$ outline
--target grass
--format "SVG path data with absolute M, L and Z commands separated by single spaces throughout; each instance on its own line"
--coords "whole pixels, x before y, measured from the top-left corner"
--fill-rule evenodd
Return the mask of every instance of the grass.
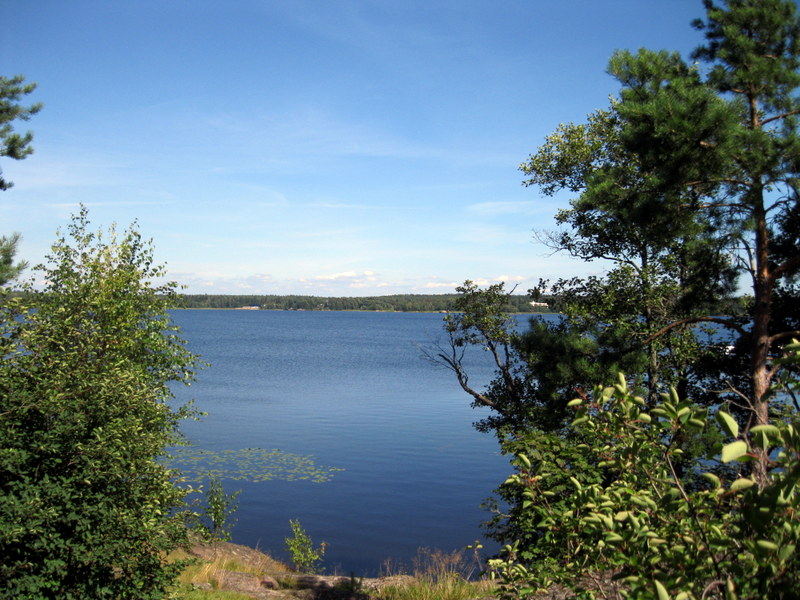
M 252 597 L 240 593 L 219 589 L 224 585 L 225 573 L 232 571 L 264 576 L 274 566 L 274 562 L 248 560 L 240 560 L 222 551 L 213 554 L 213 558 L 207 559 L 198 558 L 182 550 L 176 550 L 170 556 L 170 560 L 193 560 L 192 564 L 186 567 L 178 579 L 178 587 L 179 597 L 189 600 L 252 600 Z M 212 589 L 199 589 L 194 586 L 209 584 Z
M 476 553 L 472 558 L 468 558 L 463 550 L 448 553 L 437 550 L 420 549 L 413 563 L 412 580 L 401 585 L 390 585 L 377 592 L 374 598 L 382 600 L 467 600 L 483 595 L 490 595 L 494 585 L 486 580 L 472 580 L 481 570 L 481 565 Z M 390 568 L 387 575 L 394 574 Z
M 397 577 L 397 583 L 391 583 L 377 590 L 367 590 L 358 578 L 351 579 L 349 584 L 339 588 L 352 592 L 368 593 L 371 600 L 467 600 L 492 594 L 493 584 L 485 580 L 473 580 L 482 569 L 478 555 L 469 555 L 462 551 L 448 553 L 437 550 L 420 549 L 409 570 L 386 563 L 381 572 L 382 577 Z M 175 551 L 170 558 L 174 560 L 196 559 L 182 572 L 176 591 L 180 597 L 189 600 L 251 600 L 250 596 L 222 589 L 226 572 L 233 571 L 253 574 L 258 576 L 269 575 L 276 577 L 283 589 L 291 589 L 296 579 L 283 577 L 275 571 L 277 563 L 256 553 L 244 556 L 235 556 L 221 548 L 205 558 L 197 558 L 183 551 Z M 197 585 L 208 585 L 212 589 L 196 589 Z

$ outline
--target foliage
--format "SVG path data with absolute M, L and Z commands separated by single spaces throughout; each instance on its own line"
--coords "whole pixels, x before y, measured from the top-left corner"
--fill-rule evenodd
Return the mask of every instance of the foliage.
M 433 352 L 426 352 L 429 359 L 452 370 L 463 390 L 473 397 L 473 406 L 487 406 L 500 415 L 506 415 L 514 411 L 525 383 L 518 378 L 517 357 L 513 352 L 512 343 L 516 338 L 507 300 L 511 293 L 505 291 L 503 282 L 481 289 L 470 280 L 455 289 L 459 294 L 455 300 L 453 310 L 444 317 L 444 327 L 448 337 L 448 346 Z M 477 346 L 490 353 L 498 371 L 498 377 L 501 381 L 499 395 L 492 390 L 482 393 L 469 384 L 469 376 L 463 365 L 464 356 L 469 348 Z
M 35 83 L 24 84 L 24 76 L 18 75 L 9 78 L 0 76 L 0 156 L 7 157 L 17 160 L 23 159 L 33 152 L 31 144 L 33 136 L 31 132 L 20 134 L 14 131 L 12 124 L 15 120 L 27 120 L 44 106 L 40 103 L 36 103 L 27 107 L 20 105 L 21 98 L 33 92 L 36 87 Z M 6 190 L 13 186 L 13 183 L 4 179 L 0 170 L 0 190 Z
M 39 291 L 28 284 L 25 296 L 3 299 L 0 338 L 4 359 L 0 368 L 0 576 L 0 596 L 19 598 L 162 598 L 181 566 L 165 562 L 165 553 L 186 539 L 186 530 L 179 510 L 185 492 L 174 485 L 175 472 L 158 460 L 167 446 L 181 442 L 177 424 L 192 413 L 188 407 L 174 407 L 168 383 L 191 381 L 197 360 L 186 349 L 166 310 L 176 299 L 174 283 L 152 284 L 163 276 L 163 267 L 154 265 L 150 243 L 143 240 L 134 226 L 120 235 L 112 228 L 108 234 L 88 232 L 87 210 L 83 209 L 53 246 L 46 265 L 37 266 L 45 288 Z
M 204 490 L 204 506 L 199 516 L 199 529 L 204 538 L 209 541 L 229 541 L 231 537 L 231 531 L 235 523 L 234 515 L 238 507 L 237 499 L 242 490 L 228 494 L 219 480 L 215 477 L 210 477 L 207 486 Z
M 602 574 L 612 573 L 629 598 L 689 599 L 710 598 L 793 598 L 800 587 L 800 565 L 795 551 L 800 538 L 800 413 L 795 409 L 785 421 L 754 427 L 746 435 L 725 410 L 711 414 L 708 409 L 680 399 L 674 389 L 656 406 L 649 409 L 645 400 L 630 391 L 623 375 L 614 387 L 596 387 L 593 393 L 570 403 L 577 411 L 573 426 L 586 434 L 584 449 L 606 473 L 602 481 L 586 482 L 568 472 L 569 488 L 565 494 L 564 462 L 572 456 L 538 452 L 537 445 L 516 454 L 516 471 L 504 485 L 516 487 L 525 499 L 523 506 L 530 521 L 543 532 L 535 548 L 544 555 L 559 556 L 561 560 L 532 560 L 519 552 L 520 544 L 506 545 L 504 557 L 489 562 L 495 576 L 499 578 L 506 598 L 528 597 L 558 582 L 590 599 L 594 582 Z M 703 473 L 706 484 L 689 487 L 675 467 L 682 454 L 679 441 L 684 431 L 717 428 L 734 440 L 721 447 L 722 473 L 711 468 L 711 461 L 696 461 L 692 468 Z M 764 451 L 771 457 L 767 483 L 760 488 L 743 467 Z M 793 343 L 782 362 L 800 366 L 800 342 Z M 788 391 L 797 392 L 799 383 L 795 377 Z
M 715 350 L 699 347 L 691 324 L 714 322 L 737 335 L 736 352 L 750 358 L 749 379 L 740 381 L 730 395 L 747 396 L 755 423 L 765 424 L 768 420 L 767 393 L 771 379 L 778 375 L 768 361 L 800 326 L 798 289 L 797 166 L 800 162 L 800 142 L 796 129 L 800 107 L 797 89 L 800 84 L 800 24 L 795 3 L 782 0 L 731 0 L 721 7 L 706 0 L 707 19 L 695 22 L 708 41 L 694 52 L 693 58 L 708 63 L 707 71 L 686 62 L 676 53 L 643 49 L 637 52 L 619 51 L 610 60 L 609 71 L 622 86 L 609 108 L 591 114 L 585 123 L 561 125 L 521 167 L 529 178 L 525 184 L 538 186 L 548 195 L 564 189 L 580 193 L 556 218 L 567 230 L 544 237 L 554 248 L 587 260 L 610 259 L 617 264 L 604 281 L 558 282 L 571 318 L 570 325 L 595 335 L 585 324 L 610 328 L 634 348 L 609 346 L 616 354 L 628 354 L 637 346 L 646 360 L 643 380 L 651 402 L 664 385 L 674 385 L 683 399 L 691 395 L 712 403 L 719 399 L 699 397 L 703 389 L 725 389 L 732 363 L 714 383 L 694 367 Z M 721 318 L 709 310 L 723 297 L 731 295 L 738 275 L 749 277 L 754 300 L 748 307 L 748 320 Z M 715 362 L 733 362 L 716 351 Z
M 9 78 L 0 76 L 0 155 L 18 160 L 23 159 L 34 151 L 31 145 L 33 135 L 30 131 L 23 135 L 14 132 L 12 124 L 15 120 L 27 120 L 41 109 L 42 105 L 38 103 L 27 107 L 20 106 L 19 101 L 21 97 L 30 93 L 35 89 L 36 84 L 23 84 L 24 79 L 21 75 Z M 14 260 L 20 235 L 16 233 L 9 236 L 0 236 L 0 286 L 16 278 L 27 267 L 27 263 L 23 261 L 15 263 Z M 0 169 L 0 190 L 6 191 L 14 185 L 3 177 Z
M 319 565 L 325 552 L 326 547 L 326 543 L 322 542 L 316 550 L 313 546 L 313 542 L 311 538 L 302 527 L 298 519 L 289 521 L 293 536 L 285 538 L 286 549 L 290 552 L 295 570 L 305 573 L 317 573 L 320 569 Z
M 14 261 L 18 243 L 22 236 L 17 233 L 7 236 L 0 236 L 0 286 L 2 286 L 18 277 L 21 273 L 29 264 L 25 261 Z
M 609 61 L 609 72 L 620 84 L 619 95 L 581 124 L 562 124 L 521 167 L 531 184 L 550 195 L 565 189 L 577 195 L 556 217 L 560 231 L 538 234 L 551 248 L 585 260 L 611 260 L 612 267 L 604 277 L 543 282 L 531 292 L 534 298 L 548 290 L 565 319 L 552 323 L 533 320 L 530 330 L 507 337 L 494 330 L 477 328 L 469 316 L 458 320 L 459 334 L 451 337 L 452 352 L 439 354 L 473 398 L 497 412 L 481 424 L 496 431 L 505 451 L 526 455 L 532 447 L 540 454 L 534 461 L 548 477 L 550 521 L 534 507 L 513 480 L 498 490 L 511 509 L 493 520 L 493 534 L 503 542 L 516 540 L 514 569 L 571 564 L 593 568 L 586 546 L 607 541 L 585 523 L 572 529 L 561 527 L 576 494 L 562 479 L 565 472 L 579 483 L 573 489 L 609 492 L 617 481 L 635 490 L 640 483 L 615 474 L 594 440 L 608 432 L 566 427 L 570 399 L 581 395 L 601 406 L 605 403 L 586 392 L 593 384 L 613 385 L 615 371 L 633 374 L 624 384 L 651 414 L 659 405 L 661 393 L 672 389 L 673 403 L 700 424 L 703 414 L 728 414 L 742 431 L 742 444 L 761 427 L 783 427 L 782 407 L 771 390 L 791 378 L 793 371 L 775 357 L 782 355 L 790 338 L 800 334 L 800 227 L 797 183 L 800 148 L 797 126 L 800 109 L 800 23 L 796 3 L 785 0 L 729 0 L 722 5 L 705 0 L 706 17 L 694 26 L 705 33 L 706 43 L 693 53 L 694 65 L 668 51 L 617 52 Z M 698 464 L 724 433 L 713 427 L 681 426 L 652 433 L 651 464 L 640 473 L 654 473 L 679 493 L 698 491 Z M 485 391 L 469 389 L 458 351 L 460 339 L 486 347 L 495 339 L 501 349 L 496 378 Z M 740 471 L 762 493 L 774 483 L 770 452 L 754 445 Z M 713 311 L 726 299 L 731 301 L 740 278 L 753 289 L 742 315 L 721 315 Z M 712 496 L 693 500 L 699 508 L 734 518 L 738 505 L 712 504 Z M 603 558 L 602 569 L 623 568 L 623 559 Z M 482 308 L 470 307 L 481 318 L 495 306 L 488 295 Z M 465 290 L 473 298 L 481 291 Z

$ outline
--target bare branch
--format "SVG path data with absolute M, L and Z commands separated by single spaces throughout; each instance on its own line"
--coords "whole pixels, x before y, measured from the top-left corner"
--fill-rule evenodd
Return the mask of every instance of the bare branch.
M 789 273 L 798 268 L 800 268 L 800 254 L 786 260 L 772 271 L 770 275 L 773 281 L 777 280 L 778 278 L 783 276 L 784 274 Z
M 457 380 L 462 389 L 468 394 L 473 397 L 475 401 L 483 405 L 491 408 L 495 408 L 495 403 L 489 398 L 476 390 L 469 385 L 469 378 L 462 364 L 465 352 L 465 348 L 459 348 L 455 342 L 451 332 L 450 337 L 450 347 L 448 351 L 437 344 L 437 348 L 440 352 L 433 353 L 427 349 L 421 346 L 418 347 L 426 359 L 438 365 L 443 366 L 453 371 L 456 375 Z
M 800 337 L 800 330 L 789 330 L 791 331 L 786 331 L 774 334 L 768 338 L 768 342 L 771 344 L 779 340 L 786 338 Z
M 751 399 L 742 392 L 735 387 L 730 380 L 725 380 L 729 391 L 743 399 L 745 403 L 745 405 L 738 404 L 731 401 L 731 405 L 732 404 L 751 413 L 755 411 L 755 408 L 753 404 Z
M 800 114 L 800 109 L 796 109 L 791 111 L 764 119 L 760 122 L 762 127 L 767 124 L 773 121 L 777 120 L 784 119 L 790 116 Z
M 720 324 L 728 328 L 736 331 L 742 335 L 748 334 L 743 328 L 727 319 L 716 317 L 692 317 L 672 322 L 665 326 L 641 342 L 647 344 L 663 335 L 672 329 L 679 326 L 687 324 L 705 322 L 712 322 Z
M 438 356 L 442 359 L 443 363 L 454 371 L 458 381 L 463 390 L 475 399 L 479 403 L 488 407 L 495 408 L 495 403 L 486 396 L 470 387 L 468 383 L 468 376 L 464 370 L 460 360 L 453 360 L 442 352 Z
M 747 181 L 731 178 L 713 178 L 706 180 L 699 180 L 686 183 L 686 186 L 694 186 L 706 184 L 716 184 L 725 183 L 746 186 L 750 185 Z

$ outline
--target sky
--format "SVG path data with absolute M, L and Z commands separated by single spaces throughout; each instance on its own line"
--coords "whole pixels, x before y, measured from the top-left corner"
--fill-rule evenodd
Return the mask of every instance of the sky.
M 616 49 L 671 49 L 687 55 L 703 38 L 689 23 L 703 14 L 701 0 L 75 0 L 0 0 L 0 75 L 22 74 L 39 86 L 25 101 L 45 103 L 41 112 L 15 129 L 33 131 L 35 153 L 22 161 L 0 159 L 0 169 L 16 186 L 0 195 L 0 233 L 21 232 L 19 257 L 38 264 L 81 204 L 87 206 L 92 229 L 137 224 L 144 237 L 154 239 L 156 259 L 189 294 L 301 294 L 331 296 L 450 293 L 467 278 L 485 285 L 501 281 L 523 292 L 540 280 L 602 273 L 604 266 L 555 255 L 534 240 L 534 231 L 553 229 L 556 210 L 568 206 L 569 194 L 547 197 L 534 187 L 525 187 L 519 166 L 560 123 L 580 122 L 618 93 L 618 84 L 606 73 L 608 59 Z

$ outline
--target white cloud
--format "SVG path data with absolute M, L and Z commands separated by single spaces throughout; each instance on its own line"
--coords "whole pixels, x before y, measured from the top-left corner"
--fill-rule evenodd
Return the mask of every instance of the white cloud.
M 448 289 L 453 290 L 460 284 L 455 282 L 426 282 L 423 287 L 429 289 L 446 288 L 450 288 Z
M 380 280 L 378 274 L 372 271 L 365 271 L 361 272 L 351 271 L 337 273 L 317 276 L 313 278 L 315 281 L 324 282 L 335 282 L 355 288 L 364 288 L 378 284 Z

